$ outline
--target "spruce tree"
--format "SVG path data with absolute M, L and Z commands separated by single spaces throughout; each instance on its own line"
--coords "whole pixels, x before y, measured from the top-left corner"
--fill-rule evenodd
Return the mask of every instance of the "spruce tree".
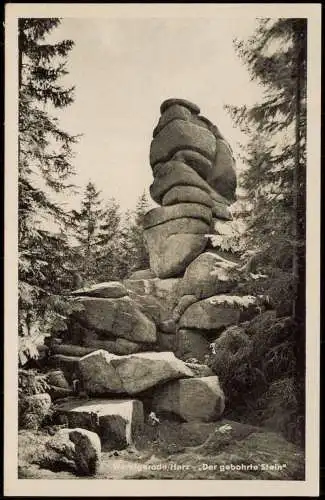
M 18 24 L 18 37 L 19 57 L 18 61 L 19 83 L 19 126 L 18 149 L 18 191 L 19 195 L 18 212 L 19 276 L 19 305 L 20 362 L 26 362 L 30 356 L 37 356 L 36 344 L 54 328 L 62 328 L 65 315 L 65 305 L 59 298 L 59 293 L 67 287 L 72 274 L 68 264 L 70 248 L 66 236 L 66 229 L 70 224 L 70 217 L 51 197 L 52 193 L 71 188 L 69 180 L 74 171 L 72 163 L 73 155 L 72 145 L 77 142 L 77 137 L 71 135 L 60 128 L 58 119 L 53 111 L 63 109 L 73 102 L 73 88 L 65 88 L 60 81 L 67 73 L 66 64 L 68 55 L 74 44 L 70 39 L 57 43 L 47 43 L 47 36 L 61 23 L 58 18 L 26 19 L 20 18 Z
M 115 272 L 115 256 L 118 252 L 119 230 L 120 219 L 119 206 L 115 200 L 111 198 L 105 205 L 100 196 L 101 192 L 100 193 L 93 182 L 89 181 L 85 189 L 80 211 L 74 210 L 72 213 L 76 230 L 75 235 L 79 243 L 75 248 L 75 255 L 77 256 L 78 268 L 82 284 L 85 285 L 107 280 L 116 279 Z
M 252 210 L 247 219 L 248 227 L 246 243 L 251 251 L 255 251 L 254 266 L 267 273 L 271 279 L 267 284 L 279 305 L 285 303 L 293 305 L 288 312 L 292 315 L 296 329 L 295 335 L 297 364 L 296 383 L 301 415 L 304 415 L 305 355 L 305 231 L 306 209 L 306 113 L 307 23 L 306 19 L 291 19 L 261 19 L 253 36 L 247 41 L 235 42 L 237 53 L 248 68 L 252 79 L 257 81 L 264 89 L 263 100 L 250 108 L 227 106 L 236 124 L 248 135 L 249 141 L 244 150 L 244 161 L 247 167 L 240 179 L 241 186 L 245 188 L 252 203 Z

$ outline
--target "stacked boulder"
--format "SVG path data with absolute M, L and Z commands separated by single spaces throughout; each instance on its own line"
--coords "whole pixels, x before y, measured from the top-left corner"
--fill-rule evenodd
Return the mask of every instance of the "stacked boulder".
M 55 397 L 69 392 L 76 396 L 57 405 L 55 416 L 60 423 L 64 422 L 70 427 L 84 428 L 97 433 L 101 439 L 103 449 L 122 448 L 130 444 L 137 433 L 141 432 L 146 415 L 153 410 L 159 416 L 175 416 L 182 421 L 208 422 L 220 419 L 225 407 L 225 398 L 217 376 L 205 364 L 205 357 L 210 351 L 210 343 L 230 326 L 237 324 L 257 313 L 258 306 L 256 297 L 239 297 L 231 293 L 236 285 L 229 272 L 238 264 L 231 254 L 209 246 L 207 235 L 222 232 L 231 219 L 229 205 L 235 200 L 236 178 L 231 149 L 215 125 L 201 115 L 197 106 L 185 100 L 170 99 L 161 104 L 161 116 L 153 134 L 150 157 L 154 180 L 150 188 L 152 198 L 161 206 L 149 211 L 144 218 L 144 236 L 150 256 L 150 269 L 137 271 L 122 282 L 103 283 L 71 292 L 70 299 L 74 306 L 68 330 L 61 339 L 52 339 L 49 352 L 52 369 L 51 377 L 62 387 L 56 387 Z
M 180 99 L 169 99 L 161 104 L 161 116 L 154 131 L 150 151 L 150 159 L 154 180 L 150 187 L 150 193 L 153 200 L 161 206 L 148 212 L 144 219 L 145 239 L 149 252 L 151 268 L 158 277 L 163 278 L 178 276 L 184 272 L 188 264 L 204 250 L 207 244 L 206 234 L 212 234 L 215 219 L 228 220 L 232 218 L 229 206 L 235 199 L 236 181 L 235 164 L 231 149 L 217 128 L 206 118 L 200 115 L 200 109 L 193 103 Z

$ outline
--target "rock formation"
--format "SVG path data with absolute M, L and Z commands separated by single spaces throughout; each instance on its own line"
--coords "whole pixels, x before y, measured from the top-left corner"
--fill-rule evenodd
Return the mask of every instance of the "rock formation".
M 231 222 L 230 204 L 235 200 L 236 181 L 235 164 L 230 147 L 216 126 L 200 114 L 200 110 L 196 105 L 182 99 L 169 99 L 161 104 L 161 116 L 154 130 L 150 151 L 150 162 L 154 179 L 150 189 L 152 199 L 161 206 L 149 211 L 144 218 L 144 237 L 150 255 L 150 269 L 136 271 L 122 282 L 110 282 L 72 291 L 70 299 L 78 308 L 71 316 L 68 330 L 61 339 L 52 339 L 49 348 L 51 370 L 49 377 L 52 387 L 51 397 L 78 393 L 89 398 L 84 402 L 73 399 L 57 406 L 55 416 L 59 423 L 65 420 L 69 427 L 82 427 L 98 434 L 104 446 L 121 448 L 131 444 L 135 434 L 141 430 L 148 406 L 158 414 L 177 416 L 181 421 L 206 422 L 220 419 L 225 408 L 225 399 L 219 379 L 204 363 L 212 341 L 230 326 L 240 322 L 248 315 L 254 315 L 258 310 L 256 297 L 238 297 L 230 294 L 235 285 L 229 273 L 237 264 L 231 255 L 209 246 L 207 235 L 215 233 L 219 225 Z
M 235 163 L 231 149 L 215 125 L 199 114 L 201 110 L 194 104 L 182 99 L 169 99 L 161 104 L 161 116 L 154 131 L 150 149 L 150 159 L 154 180 L 150 187 L 151 198 L 162 207 L 155 208 L 148 212 L 144 218 L 145 238 L 149 252 L 151 268 L 159 278 L 166 278 L 181 275 L 189 264 L 205 249 L 207 242 L 206 234 L 213 232 L 213 219 L 228 220 L 232 218 L 229 206 L 235 199 L 236 182 Z

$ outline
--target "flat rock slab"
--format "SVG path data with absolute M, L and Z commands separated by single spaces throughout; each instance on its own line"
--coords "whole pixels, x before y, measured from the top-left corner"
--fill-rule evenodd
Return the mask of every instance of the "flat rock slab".
M 115 299 L 84 297 L 79 297 L 74 299 L 82 305 L 84 310 L 75 313 L 75 318 L 89 327 L 101 332 L 107 332 L 110 336 L 121 337 L 134 342 L 139 342 L 152 343 L 156 341 L 156 328 L 154 323 L 142 313 L 134 302 L 128 297 L 124 297 Z
M 85 296 L 105 298 L 120 298 L 129 294 L 121 282 L 113 281 L 111 282 L 105 282 L 101 283 L 88 287 L 79 289 L 71 292 L 71 295 L 76 296 Z
M 134 438 L 142 431 L 144 421 L 143 406 L 141 401 L 133 399 L 95 399 L 82 403 L 78 400 L 67 402 L 61 405 L 56 409 L 55 418 L 56 422 L 67 422 L 69 426 L 77 426 L 95 432 L 99 435 L 103 450 L 122 449 L 133 443 Z
M 89 394 L 99 394 L 126 393 L 132 395 L 170 380 L 181 378 L 191 377 L 195 374 L 186 366 L 184 362 L 175 357 L 174 353 L 170 352 L 147 352 L 124 356 L 117 356 L 102 350 L 98 350 L 80 359 L 79 364 L 84 390 Z
M 143 220 L 143 225 L 144 229 L 156 226 L 175 219 L 180 219 L 185 217 L 197 219 L 201 220 L 209 225 L 212 219 L 212 212 L 210 208 L 206 206 L 199 203 L 177 203 L 179 204 L 167 206 L 154 208 L 146 213 Z
M 201 189 L 193 186 L 175 186 L 168 191 L 164 196 L 162 200 L 162 205 L 167 206 L 184 203 L 196 203 L 212 208 L 214 203 L 210 195 Z
M 73 344 L 60 344 L 54 345 L 51 349 L 52 354 L 61 354 L 69 356 L 74 356 L 81 357 L 86 355 L 99 349 L 104 349 L 111 353 L 119 355 L 132 354 L 132 353 L 140 351 L 142 344 L 132 342 L 122 338 L 118 338 L 114 341 L 115 340 L 99 340 L 94 333 L 94 338 L 89 338 L 84 340 L 84 345 L 82 346 L 77 345 Z
M 206 422 L 218 420 L 224 411 L 225 405 L 225 398 L 217 376 L 210 376 L 206 377 L 200 377 L 188 379 L 182 379 L 165 384 L 160 388 L 156 388 L 152 402 L 152 407 L 155 412 L 160 413 L 173 414 L 188 422 L 199 421 Z

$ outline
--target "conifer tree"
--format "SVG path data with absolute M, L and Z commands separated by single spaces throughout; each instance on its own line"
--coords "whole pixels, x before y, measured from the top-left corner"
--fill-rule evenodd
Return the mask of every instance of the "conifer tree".
M 71 276 L 71 270 L 67 264 L 70 249 L 66 237 L 66 227 L 71 223 L 70 218 L 60 206 L 51 199 L 51 193 L 71 188 L 69 180 L 74 171 L 72 163 L 73 155 L 72 146 L 78 139 L 60 128 L 58 119 L 53 111 L 63 109 L 73 102 L 73 88 L 65 88 L 60 79 L 67 74 L 66 64 L 68 55 L 74 44 L 70 39 L 55 43 L 49 43 L 46 38 L 61 22 L 56 18 L 45 19 L 21 18 L 18 23 L 18 36 L 19 58 L 18 62 L 19 86 L 18 182 L 19 201 L 18 206 L 19 282 L 19 333 L 21 337 L 20 361 L 25 362 L 29 356 L 36 355 L 35 345 L 41 337 L 56 326 L 61 328 L 64 315 L 64 306 L 57 296 L 67 285 Z
M 301 414 L 304 414 L 305 350 L 305 234 L 306 190 L 306 115 L 307 23 L 306 19 L 289 19 L 261 19 L 253 36 L 247 41 L 235 42 L 237 53 L 249 70 L 252 80 L 256 80 L 264 89 L 263 100 L 250 108 L 230 106 L 226 106 L 235 123 L 248 135 L 249 141 L 244 151 L 244 161 L 247 167 L 240 179 L 241 186 L 245 188 L 252 203 L 252 210 L 247 220 L 248 226 L 246 243 L 251 250 L 255 250 L 255 266 L 268 273 L 271 278 L 269 284 L 279 303 L 292 303 L 290 312 L 294 320 L 297 364 L 296 383 Z
M 105 205 L 100 196 L 101 192 L 97 190 L 96 186 L 93 182 L 89 181 L 85 189 L 80 211 L 73 211 L 72 213 L 76 230 L 76 237 L 80 244 L 75 249 L 78 261 L 78 267 L 81 278 L 84 285 L 92 283 L 114 279 L 114 266 L 115 252 L 118 252 L 119 227 L 120 221 L 119 206 L 114 199 L 109 200 Z

